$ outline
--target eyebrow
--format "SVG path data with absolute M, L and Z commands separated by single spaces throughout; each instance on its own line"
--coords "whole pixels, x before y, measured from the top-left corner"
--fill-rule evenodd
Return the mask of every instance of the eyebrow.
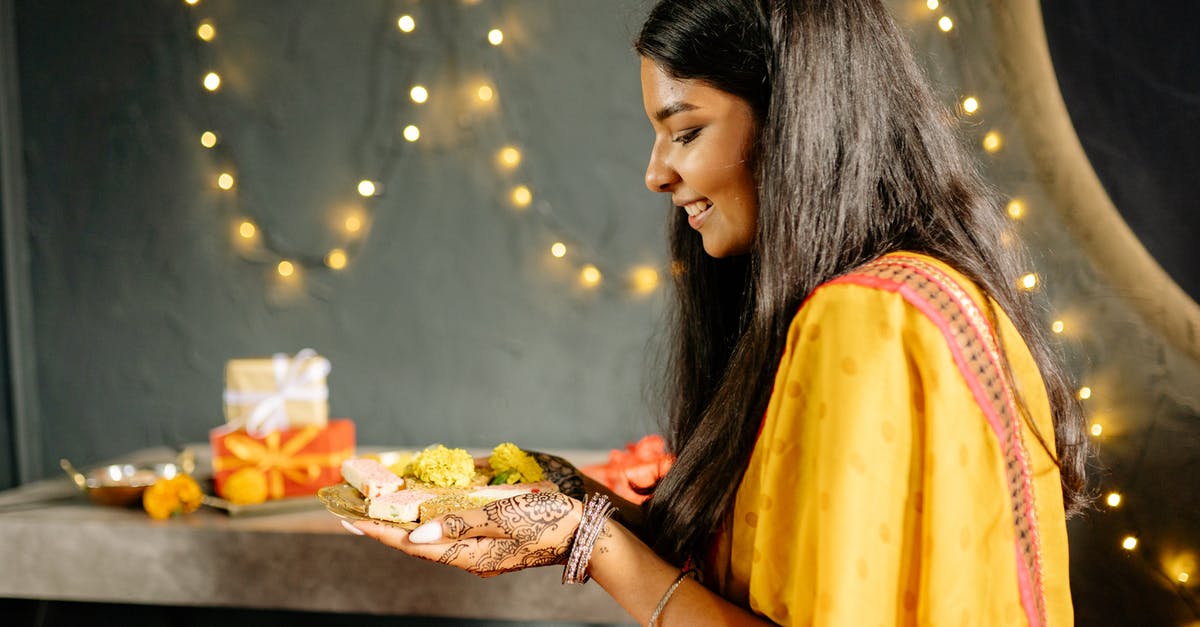
M 685 102 L 676 102 L 659 109 L 654 115 L 654 119 L 658 122 L 662 122 L 675 114 L 696 110 L 701 107 Z

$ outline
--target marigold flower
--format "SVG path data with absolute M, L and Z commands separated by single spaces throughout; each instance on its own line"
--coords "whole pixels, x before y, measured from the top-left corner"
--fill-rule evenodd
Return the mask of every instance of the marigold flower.
M 169 478 L 159 478 L 143 492 L 143 506 L 146 512 L 153 518 L 157 520 L 164 520 L 174 515 L 192 512 L 199 508 L 203 496 L 199 485 L 189 475 L 179 475 Z
M 489 460 L 494 476 L 492 483 L 501 483 L 514 484 L 520 482 L 535 482 L 543 480 L 543 471 L 534 458 L 512 443 L 506 442 L 495 447 Z

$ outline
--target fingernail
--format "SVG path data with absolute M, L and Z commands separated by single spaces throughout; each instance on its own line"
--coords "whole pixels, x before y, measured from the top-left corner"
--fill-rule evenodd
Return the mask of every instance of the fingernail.
M 365 532 L 359 529 L 347 520 L 342 520 L 341 523 L 346 530 L 356 535 L 365 535 Z
M 442 538 L 442 531 L 441 524 L 437 522 L 429 522 L 418 527 L 408 534 L 408 538 L 411 542 L 420 544 L 433 542 Z

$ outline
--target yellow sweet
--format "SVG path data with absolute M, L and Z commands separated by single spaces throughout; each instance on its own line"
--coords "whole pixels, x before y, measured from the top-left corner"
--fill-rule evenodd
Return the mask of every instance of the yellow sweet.
M 469 487 L 475 474 L 473 457 L 465 450 L 459 448 L 449 449 L 440 444 L 426 449 L 417 455 L 409 465 L 408 472 L 420 481 L 440 487 Z
M 238 505 L 251 505 L 266 502 L 268 495 L 268 481 L 265 473 L 257 468 L 247 467 L 238 470 L 231 474 L 222 484 L 220 496 L 231 503 Z

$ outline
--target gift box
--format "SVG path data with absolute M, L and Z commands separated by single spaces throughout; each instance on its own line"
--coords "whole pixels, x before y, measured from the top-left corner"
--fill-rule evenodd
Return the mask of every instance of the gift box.
M 328 422 L 324 427 L 308 426 L 271 432 L 263 436 L 255 436 L 243 430 L 231 430 L 224 426 L 210 431 L 210 442 L 213 454 L 214 483 L 218 494 L 223 494 L 224 483 L 233 473 L 246 468 L 253 468 L 262 472 L 266 478 L 268 498 L 273 499 L 314 494 L 322 487 L 335 484 L 342 480 L 340 469 L 342 462 L 353 457 L 355 453 L 355 424 L 349 419 L 337 419 Z
M 309 426 L 324 427 L 328 421 L 328 390 L 326 378 L 330 370 L 330 362 L 311 349 L 303 349 L 292 358 L 282 353 L 269 358 L 229 360 L 225 372 L 224 406 L 226 422 L 231 430 L 243 429 L 256 436 L 263 436 L 273 431 Z

